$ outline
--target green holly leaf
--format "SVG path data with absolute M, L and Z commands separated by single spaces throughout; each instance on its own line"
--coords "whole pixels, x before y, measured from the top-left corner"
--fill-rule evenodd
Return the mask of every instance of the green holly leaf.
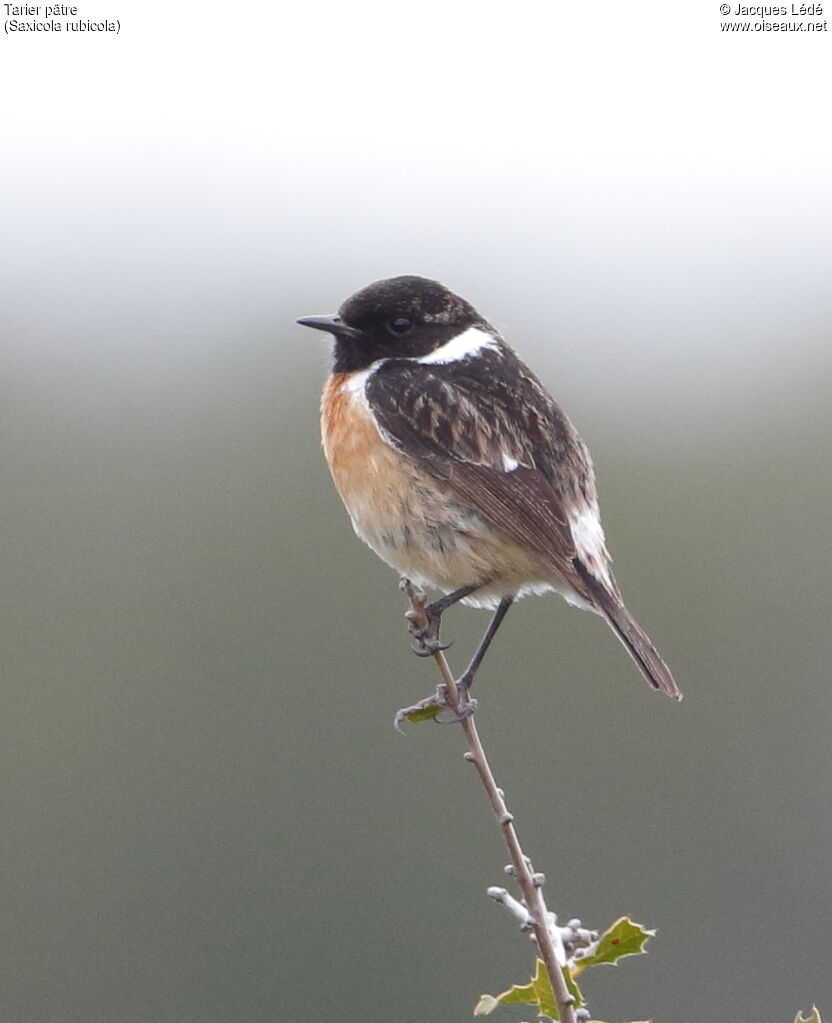
M 434 704 L 409 711 L 405 716 L 406 720 L 412 723 L 420 723 L 426 721 L 433 720 L 441 713 L 444 708 Z
M 393 721 L 395 729 L 402 732 L 401 726 L 404 722 L 417 723 L 436 719 L 447 707 L 439 702 L 437 696 L 431 696 L 411 706 L 398 710 Z
M 591 954 L 576 961 L 572 967 L 561 967 L 568 990 L 575 1000 L 575 1008 L 581 1008 L 586 1004 L 575 978 L 588 967 L 605 963 L 615 965 L 622 957 L 644 953 L 646 941 L 656 933 L 633 922 L 626 916 L 616 921 L 599 939 Z M 499 1006 L 513 1004 L 526 1004 L 535 1006 L 540 1016 L 551 1021 L 558 1021 L 557 1004 L 543 961 L 537 959 L 535 975 L 527 985 L 515 985 L 498 995 L 482 995 L 474 1011 L 475 1016 L 488 1015 Z M 821 1023 L 819 1018 L 812 1017 L 808 1020 L 797 1019 L 794 1023 Z M 602 1023 L 594 1019 L 588 1023 Z
M 536 1007 L 540 1015 L 555 1021 L 559 1019 L 556 999 L 544 964 L 541 959 L 537 959 L 535 975 L 527 985 L 516 985 L 496 996 L 486 994 L 481 997 L 474 1010 L 474 1016 L 489 1015 L 498 1006 L 512 1004 L 528 1004 Z M 585 1004 L 583 997 L 568 969 L 563 969 L 563 974 L 570 992 L 575 1000 L 575 1006 L 579 1008 Z
M 600 937 L 595 948 L 589 955 L 575 960 L 573 970 L 574 975 L 578 976 L 588 967 L 605 963 L 614 965 L 625 956 L 644 954 L 646 941 L 655 935 L 655 930 L 647 929 L 625 917 L 621 917 Z
M 802 1012 L 798 1012 L 793 1023 L 822 1023 L 821 1017 L 819 1011 L 814 1005 L 810 1017 L 804 1019 Z

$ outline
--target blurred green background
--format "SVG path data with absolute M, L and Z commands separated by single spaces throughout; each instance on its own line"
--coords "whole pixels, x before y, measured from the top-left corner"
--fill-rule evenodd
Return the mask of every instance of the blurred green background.
M 410 655 L 395 576 L 354 538 L 319 451 L 316 404 L 329 359 L 325 340 L 292 324 L 298 315 L 329 312 L 368 280 L 408 271 L 441 278 L 501 327 L 574 419 L 594 453 L 608 538 L 627 601 L 673 666 L 687 699 L 679 706 L 650 693 L 603 623 L 548 596 L 513 610 L 478 680 L 480 730 L 554 910 L 602 928 L 623 912 L 660 931 L 647 957 L 589 979 L 590 1008 L 601 1019 L 789 1021 L 814 1001 L 832 1014 L 830 751 L 830 298 L 830 140 L 815 129 L 830 65 L 802 39 L 719 40 L 716 14 L 647 25 L 604 4 L 593 34 L 565 7 L 523 16 L 490 5 L 426 6 L 407 19 L 373 4 L 290 13 L 253 8 L 232 33 L 220 7 L 125 4 L 119 39 L 5 39 L 2 74 L 17 88 L 4 113 L 0 445 L 2 473 L 2 614 L 0 1016 L 11 1023 L 256 1023 L 314 1017 L 352 1022 L 467 1020 L 478 996 L 527 977 L 533 951 L 484 889 L 503 880 L 504 850 L 455 728 L 391 729 L 395 709 L 431 691 L 434 667 Z M 488 619 L 464 608 L 447 616 L 459 668 Z M 757 96 L 737 114 L 737 83 Z

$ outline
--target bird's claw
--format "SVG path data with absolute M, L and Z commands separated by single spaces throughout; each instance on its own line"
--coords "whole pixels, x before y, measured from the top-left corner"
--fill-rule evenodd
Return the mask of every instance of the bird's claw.
M 449 724 L 458 723 L 465 720 L 473 715 L 477 707 L 477 700 L 470 697 L 470 683 L 464 676 L 455 682 L 457 694 L 457 703 L 454 707 L 448 697 L 446 686 L 442 683 L 437 691 L 442 690 L 445 709 L 451 712 L 451 716 L 447 717 L 438 714 L 434 719 L 437 724 Z
M 441 616 L 436 614 L 428 614 L 428 619 L 426 624 L 422 626 L 417 624 L 421 616 L 417 615 L 414 611 L 408 611 L 405 616 L 409 622 L 408 630 L 415 641 L 411 646 L 414 653 L 422 657 L 427 657 L 449 648 L 452 642 L 442 643 L 439 638 L 439 633 L 441 622 Z
M 413 653 L 421 657 L 428 657 L 433 655 L 438 652 L 446 650 L 451 646 L 453 641 L 446 643 L 440 642 L 438 638 L 434 639 L 424 639 L 416 635 L 416 642 L 410 645 Z

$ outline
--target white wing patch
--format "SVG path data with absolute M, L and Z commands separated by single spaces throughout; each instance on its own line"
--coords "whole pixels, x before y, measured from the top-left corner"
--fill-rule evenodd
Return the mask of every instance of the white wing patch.
M 489 349 L 498 350 L 498 342 L 492 335 L 476 327 L 470 327 L 433 351 L 414 360 L 424 364 L 445 364 L 459 361 L 478 354 Z
M 568 522 L 577 555 L 589 571 L 600 581 L 609 585 L 610 579 L 608 568 L 609 556 L 605 544 L 605 537 L 596 501 L 573 508 L 568 511 Z
M 502 458 L 503 468 L 506 473 L 509 473 L 515 470 L 519 467 L 518 461 L 506 453 L 502 451 Z

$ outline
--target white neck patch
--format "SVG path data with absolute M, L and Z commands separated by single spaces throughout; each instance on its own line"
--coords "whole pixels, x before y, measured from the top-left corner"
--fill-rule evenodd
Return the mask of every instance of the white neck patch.
M 499 350 L 498 342 L 492 335 L 476 327 L 470 327 L 427 355 L 407 360 L 424 364 L 446 364 L 463 360 L 487 350 Z M 344 384 L 344 389 L 354 397 L 366 402 L 366 386 L 370 377 L 382 365 L 389 360 L 403 358 L 398 356 L 392 356 L 379 359 L 363 370 L 350 374 Z M 516 468 L 516 463 L 510 467 Z
M 498 350 L 498 342 L 492 335 L 477 327 L 470 327 L 433 351 L 414 360 L 424 364 L 445 364 L 460 361 L 466 358 L 474 356 L 486 350 Z
M 379 359 L 374 362 L 367 368 L 349 375 L 342 386 L 351 396 L 360 400 L 366 405 L 366 385 L 369 378 L 387 359 Z

